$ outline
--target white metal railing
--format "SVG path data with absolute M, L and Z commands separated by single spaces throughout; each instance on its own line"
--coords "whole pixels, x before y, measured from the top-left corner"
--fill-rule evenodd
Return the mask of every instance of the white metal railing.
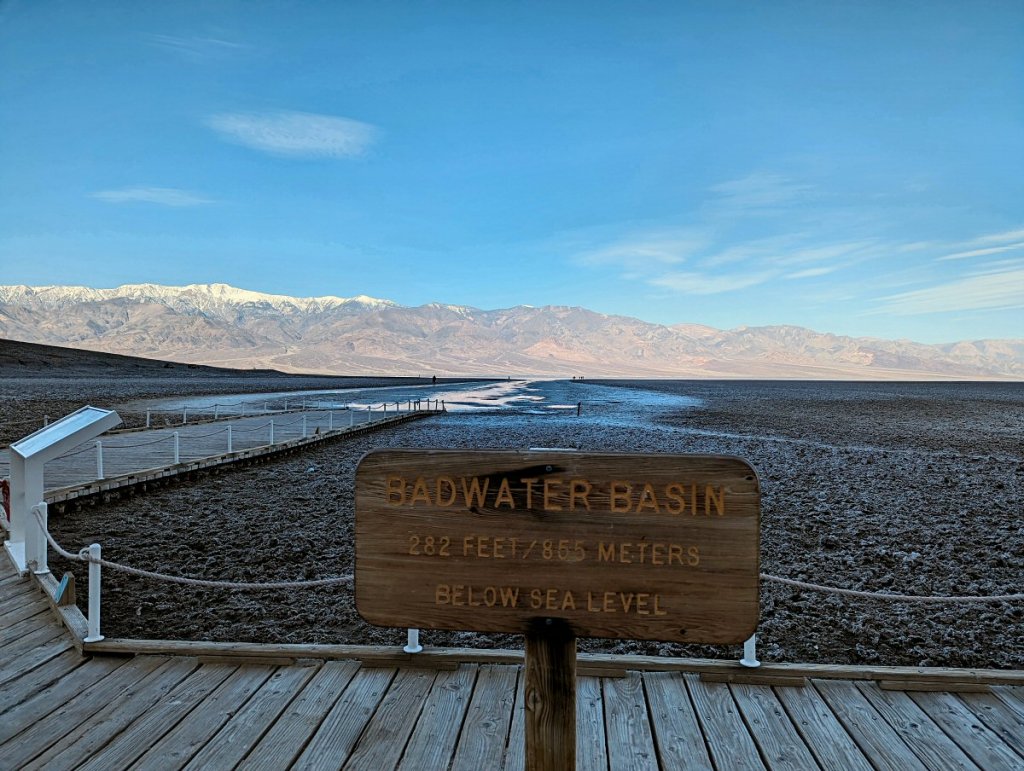
M 308 437 L 323 430 L 329 433 L 339 430 L 335 418 L 335 412 L 349 412 L 348 428 L 415 412 L 439 412 L 444 410 L 443 400 L 430 400 L 425 403 L 411 400 L 406 403 L 389 402 L 329 411 L 310 410 L 290 420 L 273 419 L 255 426 L 241 427 L 230 425 L 204 433 L 184 433 L 181 429 L 144 441 L 119 444 L 115 434 L 72 450 L 53 459 L 59 461 L 90 452 L 95 452 L 96 480 L 106 479 L 107 460 L 121 451 L 169 442 L 168 458 L 175 466 L 182 462 L 183 444 L 224 434 L 224 453 L 231 454 L 236 450 L 237 442 L 246 440 L 238 434 L 252 434 L 266 431 L 265 440 L 247 444 L 249 449 L 274 445 L 279 442 Z M 219 454 L 209 452 L 210 448 L 207 444 L 201 452 L 189 454 L 195 460 Z

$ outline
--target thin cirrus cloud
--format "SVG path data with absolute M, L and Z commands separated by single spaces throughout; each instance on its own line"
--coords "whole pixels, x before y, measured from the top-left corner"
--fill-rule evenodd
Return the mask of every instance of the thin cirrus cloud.
M 777 273 L 773 271 L 763 271 L 751 273 L 728 275 L 714 275 L 697 272 L 669 272 L 650 280 L 650 284 L 683 293 L 701 295 L 719 294 L 725 292 L 740 290 L 764 283 L 775 277 Z
M 90 194 L 90 197 L 110 203 L 120 204 L 141 202 L 171 207 L 190 207 L 213 203 L 212 200 L 181 189 L 158 187 L 130 187 L 113 190 L 98 191 Z
M 1024 307 L 1024 269 L 1018 265 L 1008 269 L 979 274 L 921 289 L 901 293 L 881 298 L 881 305 L 876 312 L 897 315 L 915 315 L 953 311 L 974 310 L 1001 310 Z
M 1024 247 L 1024 241 L 1001 246 L 976 249 L 949 254 L 939 258 L 939 261 L 946 261 L 964 259 L 973 257 L 984 256 L 1018 250 Z
M 342 158 L 362 155 L 376 139 L 377 129 L 369 124 L 347 118 L 302 112 L 281 111 L 268 113 L 219 113 L 206 119 L 205 124 L 228 141 L 261 151 L 281 156 L 315 158 Z
M 185 59 L 197 62 L 201 62 L 230 55 L 248 49 L 248 45 L 221 38 L 209 36 L 178 36 L 162 34 L 147 34 L 142 37 L 150 44 L 161 49 L 175 54 Z

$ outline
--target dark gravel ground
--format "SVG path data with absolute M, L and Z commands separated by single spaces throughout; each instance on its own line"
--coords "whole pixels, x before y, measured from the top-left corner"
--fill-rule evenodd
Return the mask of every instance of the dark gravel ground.
M 353 483 L 355 464 L 366 451 L 380 447 L 488 447 L 571 446 L 594 451 L 723 453 L 747 458 L 757 470 L 762 484 L 762 570 L 766 573 L 844 587 L 916 594 L 1004 594 L 1024 591 L 1024 521 L 1020 499 L 1024 483 L 1024 384 L 892 384 L 657 381 L 612 391 L 589 382 L 553 385 L 552 401 L 584 404 L 583 414 L 454 413 L 331 445 L 262 466 L 224 471 L 147 495 L 66 513 L 51 520 L 56 536 L 70 548 L 101 541 L 106 558 L 169 573 L 230 580 L 286 580 L 347 574 L 352 571 Z M 1024 668 L 1024 603 L 926 605 L 842 598 L 763 583 L 759 652 L 763 660 L 864 664 Z M 245 593 L 185 588 L 104 572 L 104 632 L 107 636 L 293 642 L 400 644 L 405 631 L 368 627 L 355 613 L 349 587 Z M 736 658 L 739 647 L 687 646 L 635 641 L 580 640 L 581 650 Z M 520 647 L 516 636 L 423 631 L 425 645 Z M 644 408 L 641 386 L 700 399 L 699 406 Z M 89 389 L 87 382 L 54 390 L 70 402 Z

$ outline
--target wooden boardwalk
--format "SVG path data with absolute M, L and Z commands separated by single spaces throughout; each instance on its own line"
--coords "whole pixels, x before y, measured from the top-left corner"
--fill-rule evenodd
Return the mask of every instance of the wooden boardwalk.
M 341 769 L 523 769 L 523 707 L 522 668 L 515 664 L 460 663 L 427 667 L 352 660 L 300 660 L 288 665 L 248 658 L 154 655 L 82 657 L 33 579 L 18 578 L 5 556 L 0 560 L 0 769 Z M 1024 686 L 974 686 L 974 692 L 892 690 L 872 681 L 809 679 L 804 687 L 714 682 L 684 671 L 630 671 L 628 657 L 617 676 L 590 676 L 583 656 L 578 682 L 577 757 L 579 769 L 1024 769 Z
M 309 411 L 226 418 L 221 420 L 109 433 L 101 437 L 103 479 L 112 480 L 155 469 L 169 469 L 175 466 L 223 456 L 229 454 L 229 427 L 231 453 L 250 453 L 258 448 L 268 448 L 273 438 L 274 446 L 293 444 L 304 438 L 322 437 L 332 432 L 339 433 L 351 428 L 357 430 L 398 415 L 410 415 L 408 411 L 397 412 L 394 408 L 385 413 L 379 409 L 371 413 L 364 410 Z M 91 440 L 47 463 L 44 472 L 44 487 L 47 492 L 79 488 L 97 482 L 99 469 L 97 441 Z M 0 479 L 9 476 L 9 448 L 0 450 Z M 177 434 L 178 464 L 175 463 L 175 434 Z

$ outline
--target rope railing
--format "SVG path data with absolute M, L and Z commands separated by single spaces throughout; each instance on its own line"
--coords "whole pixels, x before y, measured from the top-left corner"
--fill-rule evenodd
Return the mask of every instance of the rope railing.
M 32 507 L 32 513 L 44 542 L 41 542 L 35 559 L 36 567 L 47 568 L 46 544 L 66 560 L 89 564 L 89 634 L 85 642 L 103 640 L 99 627 L 100 605 L 100 568 L 104 567 L 142 578 L 183 585 L 205 588 L 250 591 L 314 588 L 353 583 L 354 576 L 349 574 L 321 579 L 256 582 L 201 579 L 146 570 L 103 559 L 100 544 L 93 544 L 74 553 L 67 550 L 53 537 L 48 528 L 45 502 Z M 946 595 L 914 595 L 849 589 L 802 581 L 761 573 L 760 580 L 799 589 L 874 600 L 917 603 L 969 603 L 1016 602 L 1024 600 L 1024 593 L 978 596 Z M 756 656 L 756 633 L 744 643 L 744 654 L 739 663 L 747 668 L 761 665 Z M 411 653 L 422 650 L 418 638 L 418 629 L 409 629 L 406 650 Z
M 805 590 L 867 599 L 902 602 L 941 603 L 1012 602 L 1024 600 L 1024 593 L 979 596 L 935 595 L 916 595 L 848 589 L 796 580 L 762 573 L 760 576 L 761 580 Z

